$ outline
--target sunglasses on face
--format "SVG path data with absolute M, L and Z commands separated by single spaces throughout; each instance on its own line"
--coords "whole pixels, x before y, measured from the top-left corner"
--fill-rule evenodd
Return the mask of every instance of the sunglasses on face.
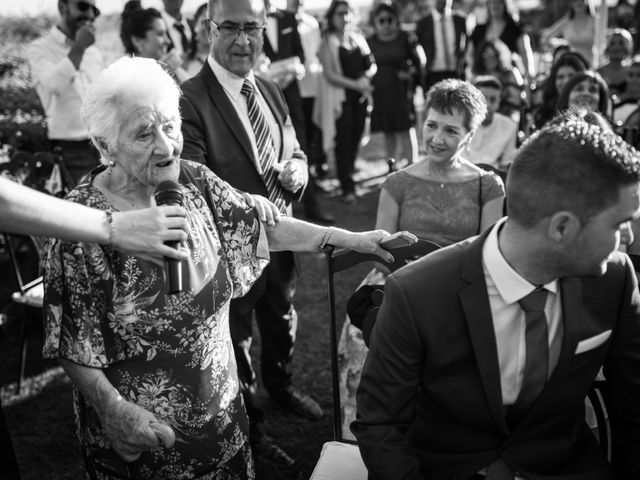
M 395 18 L 388 16 L 384 16 L 386 17 L 378 17 L 376 21 L 378 24 L 383 25 L 390 25 L 394 23 L 395 22 Z
M 77 9 L 81 12 L 87 12 L 92 9 L 95 19 L 96 18 L 100 15 L 101 11 L 94 5 L 88 2 L 83 1 L 79 1 L 74 4 Z

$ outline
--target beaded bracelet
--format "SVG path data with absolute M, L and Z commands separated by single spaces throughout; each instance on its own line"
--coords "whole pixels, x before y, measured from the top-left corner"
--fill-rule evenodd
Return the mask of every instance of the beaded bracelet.
M 331 238 L 333 231 L 333 229 L 329 228 L 327 228 L 324 232 L 322 239 L 318 248 L 320 251 L 324 251 L 325 248 L 329 242 Z
M 106 216 L 109 228 L 108 241 L 108 245 L 111 246 L 113 245 L 114 234 L 113 217 L 113 212 L 109 211 L 105 211 Z

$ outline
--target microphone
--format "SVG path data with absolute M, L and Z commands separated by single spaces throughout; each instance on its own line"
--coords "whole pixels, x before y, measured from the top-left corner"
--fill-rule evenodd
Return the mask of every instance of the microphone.
M 155 189 L 154 195 L 157 206 L 172 205 L 183 206 L 183 196 L 179 184 L 169 179 L 158 184 Z M 168 294 L 173 294 L 183 291 L 182 276 L 182 261 L 177 259 L 169 258 L 165 258 L 165 266 L 167 277 Z M 173 248 L 178 248 L 179 241 L 166 241 L 165 244 Z

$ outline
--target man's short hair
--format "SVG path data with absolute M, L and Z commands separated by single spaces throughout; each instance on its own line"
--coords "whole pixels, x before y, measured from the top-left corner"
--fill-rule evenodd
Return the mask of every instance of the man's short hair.
M 503 86 L 499 79 L 492 75 L 482 75 L 475 78 L 472 83 L 475 87 L 479 88 L 483 87 L 488 88 L 492 88 L 497 90 L 502 91 Z
M 576 215 L 584 225 L 595 215 L 617 202 L 620 188 L 640 181 L 640 160 L 638 152 L 609 129 L 605 129 L 595 124 L 567 114 L 567 119 L 545 127 L 526 142 L 514 160 L 507 179 L 507 213 L 510 219 L 523 228 L 530 228 L 559 211 L 569 211 Z
M 426 111 L 433 109 L 441 113 L 450 114 L 458 112 L 464 114 L 465 126 L 470 131 L 475 131 L 487 115 L 487 107 L 484 95 L 475 87 L 469 82 L 456 79 L 447 79 L 439 82 L 434 85 L 429 89 L 426 100 Z

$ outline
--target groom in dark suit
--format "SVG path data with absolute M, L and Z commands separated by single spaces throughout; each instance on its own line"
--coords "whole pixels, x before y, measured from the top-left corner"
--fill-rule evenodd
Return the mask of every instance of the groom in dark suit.
M 183 158 L 205 163 L 214 172 L 239 190 L 264 196 L 280 207 L 283 214 L 291 214 L 290 201 L 300 199 L 308 179 L 306 157 L 299 147 L 282 92 L 274 83 L 255 77 L 252 70 L 262 50 L 266 18 L 263 0 L 210 0 L 208 7 L 211 50 L 207 61 L 197 75 L 181 85 L 184 94 L 181 100 L 182 128 L 184 139 Z M 261 365 L 263 382 L 271 397 L 280 404 L 310 419 L 320 419 L 324 413 L 316 401 L 292 386 L 290 368 L 297 324 L 297 315 L 292 304 L 296 281 L 295 261 L 292 252 L 273 252 L 269 265 L 258 282 L 245 297 L 231 302 L 230 325 L 240 381 L 251 423 L 251 441 L 256 452 L 278 457 L 288 463 L 292 462 L 264 432 L 263 415 L 257 401 L 256 376 L 251 364 L 250 348 L 252 331 L 251 322 L 254 312 L 261 335 Z
M 507 182 L 508 216 L 476 238 L 442 249 L 398 271 L 387 279 L 384 301 L 376 323 L 357 396 L 358 416 L 352 426 L 371 479 L 458 479 L 595 480 L 640 478 L 640 299 L 635 272 L 627 255 L 617 252 L 621 233 L 640 212 L 640 164 L 637 152 L 612 133 L 573 117 L 561 124 L 545 128 L 525 145 L 512 165 Z M 613 458 L 610 466 L 585 421 L 585 398 L 602 365 L 607 384 L 609 417 L 613 434 Z

